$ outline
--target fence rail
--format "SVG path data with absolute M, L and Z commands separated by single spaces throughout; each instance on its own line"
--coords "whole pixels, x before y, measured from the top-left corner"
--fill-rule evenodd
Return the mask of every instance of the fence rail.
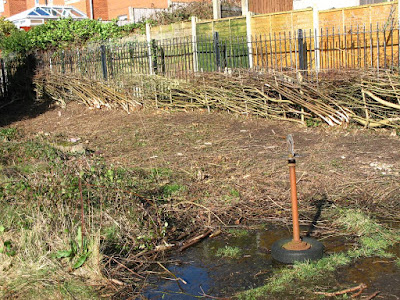
M 372 26 L 368 28 L 364 26 L 323 29 L 317 32 L 299 30 L 295 32 L 287 32 L 253 36 L 249 38 L 241 36 L 223 40 L 216 31 L 212 36 L 201 36 L 196 38 L 186 37 L 160 41 L 152 40 L 148 42 L 131 42 L 119 45 L 101 45 L 97 47 L 44 53 L 41 58 L 43 68 L 47 68 L 54 72 L 69 73 L 76 73 L 97 80 L 116 79 L 120 76 L 126 76 L 130 74 L 155 74 L 175 78 L 184 78 L 195 71 L 206 72 L 226 72 L 232 69 L 249 69 L 261 71 L 320 71 L 344 69 L 369 69 L 373 68 L 379 71 L 384 69 L 399 70 L 400 66 L 399 28 L 392 25 L 384 27 Z

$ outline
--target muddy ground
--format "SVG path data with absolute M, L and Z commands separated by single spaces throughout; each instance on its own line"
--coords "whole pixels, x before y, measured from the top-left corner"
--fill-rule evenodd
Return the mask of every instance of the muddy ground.
M 73 102 L 65 108 L 53 107 L 32 118 L 26 117 L 7 125 L 22 129 L 28 136 L 47 134 L 62 139 L 80 138 L 85 148 L 92 153 L 103 156 L 108 163 L 129 167 L 167 169 L 173 172 L 175 181 L 186 188 L 178 197 L 185 201 L 199 203 L 216 213 L 225 225 L 250 225 L 271 221 L 279 225 L 290 223 L 290 207 L 287 160 L 288 154 L 286 136 L 292 133 L 295 143 L 295 150 L 300 156 L 297 160 L 297 175 L 301 220 L 304 226 L 316 220 L 315 236 L 326 234 L 326 230 L 329 226 L 329 220 L 317 220 L 325 204 L 363 208 L 381 219 L 399 225 L 399 218 L 400 139 L 396 132 L 388 129 L 373 131 L 351 126 L 334 128 L 322 125 L 311 127 L 289 122 L 278 122 L 264 119 L 233 115 L 222 112 L 193 111 L 143 110 L 128 115 L 124 112 L 92 109 Z M 200 210 L 198 215 L 207 225 L 217 221 L 199 207 L 193 207 Z M 378 288 L 384 286 L 377 283 Z

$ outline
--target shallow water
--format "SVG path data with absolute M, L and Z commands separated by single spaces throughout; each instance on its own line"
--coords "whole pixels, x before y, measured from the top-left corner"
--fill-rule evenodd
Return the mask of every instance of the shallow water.
M 353 264 L 339 271 L 337 277 L 341 283 L 346 283 L 349 285 L 356 285 L 360 283 L 365 283 L 368 287 L 365 293 L 370 294 L 374 292 L 379 291 L 377 299 L 400 299 L 400 267 L 393 261 L 400 256 L 400 244 L 398 244 L 387 251 L 394 254 L 395 258 L 385 259 L 375 257 L 360 259 Z
M 207 239 L 181 253 L 177 253 L 170 258 L 178 260 L 182 263 L 168 265 L 167 267 L 176 277 L 184 279 L 187 284 L 173 280 L 162 280 L 153 277 L 150 281 L 151 285 L 144 295 L 150 299 L 191 299 L 204 293 L 214 296 L 229 296 L 237 292 L 263 285 L 265 281 L 272 273 L 276 269 L 282 267 L 282 265 L 273 260 L 269 252 L 271 245 L 276 241 L 284 237 L 291 236 L 287 230 L 273 228 L 267 230 L 249 231 L 247 235 L 239 236 L 225 235 Z M 243 251 L 238 259 L 227 258 L 221 258 L 216 255 L 217 250 L 226 246 L 231 246 L 238 247 Z
M 226 234 L 213 238 L 209 238 L 181 253 L 174 253 L 170 259 L 180 262 L 167 265 L 166 266 L 176 277 L 184 280 L 174 280 L 173 276 L 164 275 L 170 279 L 164 279 L 156 277 L 150 278 L 150 284 L 144 295 L 149 299 L 193 299 L 205 294 L 217 297 L 229 297 L 236 293 L 263 285 L 273 272 L 284 266 L 272 259 L 269 250 L 274 242 L 282 238 L 290 236 L 289 230 L 280 228 L 272 228 L 264 230 L 249 231 L 247 235 L 241 236 L 234 236 Z M 367 258 L 358 261 L 355 265 L 344 268 L 337 273 L 338 282 L 343 284 L 362 283 L 378 288 L 387 283 L 379 283 L 378 279 L 389 276 L 393 283 L 397 282 L 394 278 L 400 281 L 400 268 L 391 263 L 379 263 L 380 258 Z M 328 239 L 322 240 L 325 247 L 325 253 L 339 252 L 347 249 L 352 246 L 342 236 Z M 216 252 L 226 246 L 233 246 L 238 247 L 243 251 L 237 259 L 217 257 Z M 398 247 L 392 250 L 399 252 Z M 394 290 L 393 293 L 400 293 L 400 291 Z

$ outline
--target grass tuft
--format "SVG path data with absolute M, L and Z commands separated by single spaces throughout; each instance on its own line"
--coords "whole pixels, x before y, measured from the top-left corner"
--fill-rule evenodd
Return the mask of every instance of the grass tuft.
M 247 230 L 243 229 L 242 229 L 230 228 L 232 229 L 228 229 L 228 233 L 235 237 L 244 237 L 249 235 L 249 232 Z
M 217 250 L 216 256 L 221 257 L 227 258 L 236 259 L 240 257 L 242 253 L 241 249 L 238 247 L 226 246 L 223 248 L 221 248 Z

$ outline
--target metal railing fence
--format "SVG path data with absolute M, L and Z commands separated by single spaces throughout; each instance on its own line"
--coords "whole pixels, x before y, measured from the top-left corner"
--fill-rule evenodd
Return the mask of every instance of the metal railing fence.
M 114 79 L 131 74 L 155 74 L 175 78 L 184 78 L 194 72 L 226 72 L 232 69 L 247 69 L 263 71 L 320 71 L 346 69 L 387 69 L 400 70 L 399 28 L 390 24 L 383 27 L 363 26 L 322 29 L 318 31 L 304 31 L 275 33 L 253 36 L 249 38 L 241 36 L 221 39 L 217 31 L 212 36 L 186 37 L 159 41 L 153 40 L 149 42 L 132 42 L 116 45 L 100 45 L 96 47 L 91 47 L 53 52 L 46 52 L 41 55 L 41 67 L 55 72 L 79 74 L 97 80 L 103 80 Z

